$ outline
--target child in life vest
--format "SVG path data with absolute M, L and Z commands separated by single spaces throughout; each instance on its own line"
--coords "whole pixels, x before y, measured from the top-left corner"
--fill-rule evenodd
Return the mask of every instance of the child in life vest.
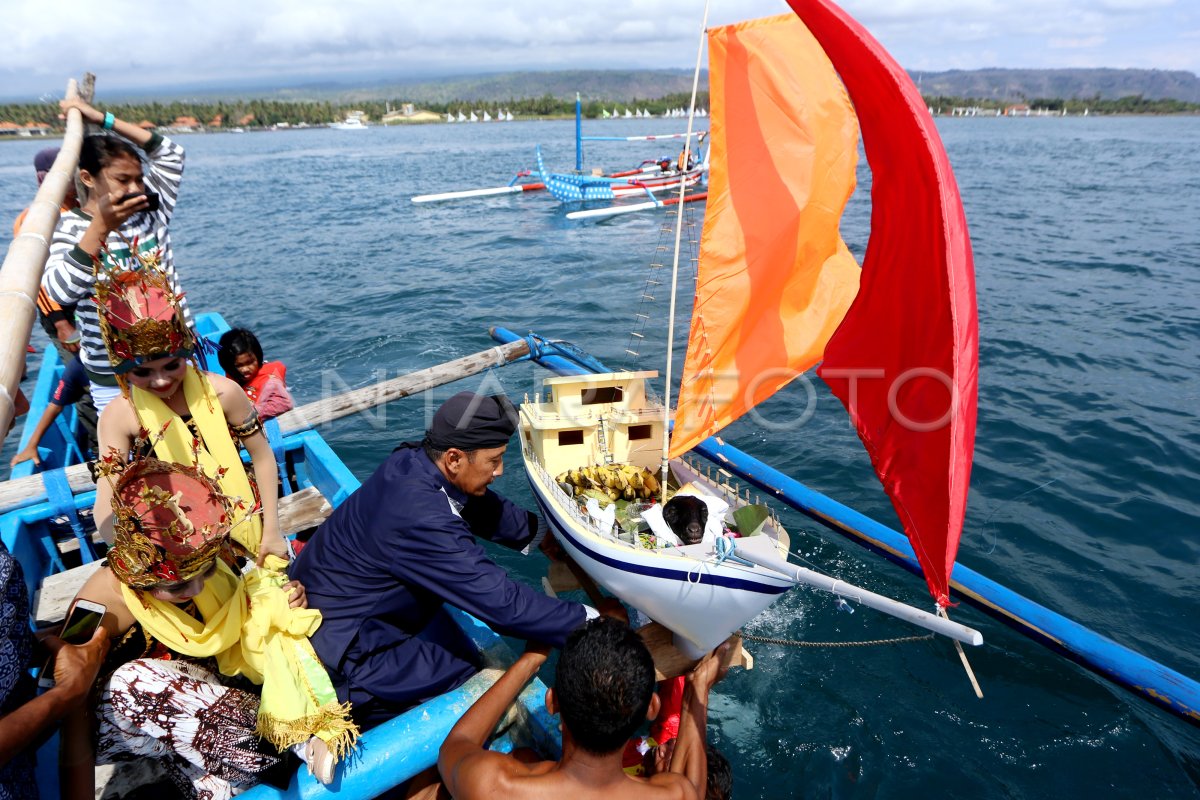
M 286 386 L 286 367 L 281 361 L 264 362 L 262 347 L 253 333 L 245 329 L 236 328 L 224 333 L 219 341 L 218 360 L 227 377 L 241 385 L 262 419 L 272 418 L 294 408 L 294 402 Z

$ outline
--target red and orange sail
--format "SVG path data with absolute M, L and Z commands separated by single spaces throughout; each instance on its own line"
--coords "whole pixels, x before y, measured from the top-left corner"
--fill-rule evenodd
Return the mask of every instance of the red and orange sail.
M 863 263 L 862 286 L 843 323 L 828 344 L 819 374 L 845 405 L 922 566 L 929 589 L 940 607 L 949 604 L 949 584 L 964 520 L 973 455 L 977 410 L 978 336 L 973 261 L 965 216 L 955 178 L 931 115 L 908 75 L 863 27 L 828 0 L 788 0 L 833 62 L 856 105 L 872 179 L 871 233 Z
M 949 604 L 949 584 L 964 519 L 975 436 L 978 358 L 973 263 L 961 197 L 933 121 L 910 78 L 864 28 L 827 0 L 788 0 L 799 18 L 774 18 L 717 29 L 709 35 L 713 161 L 696 302 L 671 451 L 674 456 L 721 429 L 820 360 L 819 374 L 846 407 L 922 566 L 931 593 L 940 606 Z M 838 221 L 853 186 L 854 148 L 859 124 L 872 177 L 871 233 L 860 276 L 838 234 Z M 853 99 L 857 123 L 844 94 Z
M 821 48 L 793 14 L 711 29 L 708 35 L 711 120 L 710 179 L 696 296 L 670 452 L 675 457 L 725 427 L 819 361 L 827 340 L 837 327 L 858 290 L 859 268 L 839 235 L 839 220 L 856 183 L 858 128 L 849 98 Z

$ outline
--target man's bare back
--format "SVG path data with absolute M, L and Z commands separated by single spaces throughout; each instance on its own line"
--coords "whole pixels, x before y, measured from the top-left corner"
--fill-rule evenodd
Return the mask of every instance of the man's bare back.
M 620 621 L 603 618 L 592 620 L 571 635 L 558 664 L 557 686 L 546 693 L 547 711 L 562 714 L 563 759 L 533 762 L 483 749 L 484 743 L 509 706 L 546 660 L 548 649 L 532 645 L 455 725 L 441 748 L 438 765 L 445 788 L 456 800 L 502 797 L 517 800 L 634 800 L 699 800 L 704 794 L 706 767 L 704 739 L 709 688 L 724 674 L 716 652 L 700 662 L 690 677 L 671 770 L 647 778 L 628 775 L 622 768 L 623 743 L 642 721 L 657 716 L 660 701 L 654 692 L 654 666 L 641 640 Z

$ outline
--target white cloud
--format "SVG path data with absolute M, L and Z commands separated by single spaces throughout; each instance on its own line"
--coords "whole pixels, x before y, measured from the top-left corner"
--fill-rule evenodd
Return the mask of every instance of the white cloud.
M 177 83 L 201 84 L 245 78 L 299 75 L 336 80 L 343 74 L 386 70 L 392 75 L 533 67 L 552 68 L 689 67 L 699 37 L 699 13 L 694 0 L 581 0 L 547 3 L 543 0 L 444 0 L 437 2 L 410 0 L 178 0 L 165 12 L 148 13 L 144 0 L 107 0 L 103 3 L 23 2 L 6 11 L 6 61 L 0 68 L 0 95 L 62 91 L 66 76 L 96 71 L 102 86 L 129 88 Z M 925 69 L 1051 66 L 1070 56 L 1104 66 L 1153 66 L 1200 70 L 1200 49 L 1193 46 L 1200 23 L 1200 3 L 1190 0 L 847 0 L 843 4 L 907 67 Z M 788 11 L 782 0 L 714 0 L 710 25 Z
M 1059 49 L 1080 49 L 1085 48 L 1089 49 L 1097 47 L 1101 45 L 1106 41 L 1105 37 L 1099 35 L 1083 38 L 1052 38 L 1047 41 L 1048 47 Z

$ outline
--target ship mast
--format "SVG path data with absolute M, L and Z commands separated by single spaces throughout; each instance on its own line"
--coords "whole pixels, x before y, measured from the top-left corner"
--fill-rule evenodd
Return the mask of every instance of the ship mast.
M 691 155 L 691 139 L 695 114 L 697 92 L 709 11 L 709 0 L 706 0 L 696 58 L 683 154 L 679 168 L 680 175 L 679 200 L 675 210 L 676 215 L 675 238 L 669 306 L 664 395 L 664 417 L 661 458 L 661 489 L 660 502 L 665 504 L 669 470 L 669 432 L 671 421 L 671 391 L 673 375 L 673 348 L 675 321 L 675 312 L 683 221 L 684 202 L 687 186 L 685 174 Z

